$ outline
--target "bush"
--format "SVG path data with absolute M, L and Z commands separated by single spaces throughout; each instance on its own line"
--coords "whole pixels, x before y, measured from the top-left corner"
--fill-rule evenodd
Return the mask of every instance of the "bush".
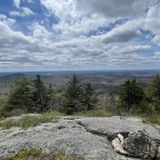
M 138 113 L 149 115 L 154 115 L 156 113 L 155 106 L 154 104 L 146 102 L 147 101 L 143 101 L 139 106 L 139 107 Z
M 14 117 L 22 115 L 27 113 L 27 112 L 21 109 L 15 109 L 10 112 L 7 112 L 6 108 L 2 108 L 1 116 L 2 115 L 4 117 Z
M 140 115 L 140 116 L 144 122 L 149 123 L 156 124 L 160 125 L 160 115 L 157 114 L 153 115 L 148 115 L 142 114 L 144 115 Z

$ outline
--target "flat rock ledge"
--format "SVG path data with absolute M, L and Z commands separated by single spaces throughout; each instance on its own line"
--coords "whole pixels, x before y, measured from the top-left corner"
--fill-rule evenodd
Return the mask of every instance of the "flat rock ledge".
M 22 148 L 27 148 L 31 147 L 36 148 L 40 148 L 47 152 L 51 152 L 58 151 L 65 153 L 67 155 L 73 154 L 78 156 L 83 157 L 87 160 L 135 160 L 136 158 L 123 155 L 116 152 L 113 147 L 111 141 L 116 138 L 118 134 L 125 133 L 124 138 L 126 138 L 130 132 L 145 131 L 150 137 L 155 139 L 160 140 L 160 133 L 159 126 L 155 127 L 151 125 L 143 123 L 141 120 L 134 118 L 123 118 L 116 116 L 112 117 L 100 118 L 91 118 L 63 117 L 59 119 L 57 123 L 49 123 L 41 124 L 35 127 L 25 130 L 18 128 L 13 128 L 6 130 L 0 131 L 0 159 L 4 158 L 11 155 L 16 154 Z

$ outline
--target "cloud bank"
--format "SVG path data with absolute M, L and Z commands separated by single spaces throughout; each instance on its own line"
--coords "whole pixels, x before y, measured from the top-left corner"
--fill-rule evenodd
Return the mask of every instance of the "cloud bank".
M 2 71 L 11 70 L 84 70 L 94 69 L 92 70 L 123 69 L 145 69 L 149 68 L 154 69 L 160 68 L 159 59 L 160 61 L 160 24 L 159 20 L 160 16 L 160 5 L 158 0 L 145 0 L 141 1 L 137 0 L 111 0 L 94 0 L 90 1 L 82 0 L 39 0 L 35 1 L 31 0 L 12 0 L 12 3 L 8 3 L 1 5 L 4 9 L 0 14 L 0 66 Z

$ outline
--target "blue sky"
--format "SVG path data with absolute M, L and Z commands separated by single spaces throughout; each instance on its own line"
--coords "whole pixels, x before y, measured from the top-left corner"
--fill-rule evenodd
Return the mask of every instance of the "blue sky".
M 105 70 L 128 69 L 160 69 L 160 4 L 159 0 L 111 0 L 92 0 L 88 1 L 84 0 L 0 0 L 0 71 L 21 71 L 54 70 Z

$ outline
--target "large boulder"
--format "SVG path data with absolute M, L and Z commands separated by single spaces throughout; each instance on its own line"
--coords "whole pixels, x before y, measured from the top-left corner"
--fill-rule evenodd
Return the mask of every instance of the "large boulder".
M 138 131 L 138 132 L 131 133 L 127 136 L 129 137 L 125 139 L 124 148 L 127 152 L 129 156 L 136 157 L 144 159 L 151 159 L 155 158 L 156 155 L 157 145 L 154 140 L 142 131 Z

